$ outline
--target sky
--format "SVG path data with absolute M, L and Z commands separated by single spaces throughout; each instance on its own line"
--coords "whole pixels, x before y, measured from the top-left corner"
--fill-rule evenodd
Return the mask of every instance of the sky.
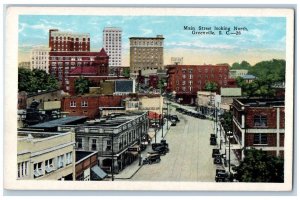
M 233 17 L 221 16 L 217 17 L 201 16 L 93 16 L 65 15 L 61 16 L 53 15 L 21 15 L 19 18 L 18 31 L 19 29 L 19 62 L 25 61 L 29 61 L 30 51 L 33 46 L 48 46 L 49 29 L 56 28 L 62 31 L 68 31 L 80 33 L 90 33 L 91 47 L 91 51 L 99 51 L 102 47 L 103 27 L 118 27 L 122 29 L 122 66 L 129 66 L 129 37 L 154 37 L 158 35 L 164 35 L 164 65 L 171 64 L 171 57 L 183 57 L 183 64 L 211 64 L 226 63 L 231 64 L 235 62 L 247 61 L 253 65 L 263 60 L 280 59 L 285 59 L 286 55 L 286 19 L 281 17 Z M 216 35 L 206 34 L 192 34 L 192 30 L 184 30 L 184 26 L 194 27 L 196 32 L 206 32 L 213 31 Z M 215 27 L 230 28 L 229 34 L 222 30 L 220 35 L 219 30 L 215 30 Z M 236 35 L 233 27 L 237 27 L 244 28 Z M 199 30 L 199 26 L 204 27 L 211 30 Z

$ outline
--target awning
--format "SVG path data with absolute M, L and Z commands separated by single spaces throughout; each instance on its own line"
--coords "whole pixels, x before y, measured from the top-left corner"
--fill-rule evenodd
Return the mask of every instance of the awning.
M 95 166 L 91 168 L 91 176 L 92 180 L 101 180 L 105 178 L 106 176 L 107 178 L 107 174 L 98 166 L 96 164 Z

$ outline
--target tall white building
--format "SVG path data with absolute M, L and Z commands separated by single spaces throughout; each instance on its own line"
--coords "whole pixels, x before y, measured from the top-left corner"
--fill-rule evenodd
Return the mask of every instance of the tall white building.
M 30 68 L 31 70 L 36 69 L 40 69 L 46 71 L 46 73 L 49 73 L 49 54 L 50 48 L 46 47 L 35 47 L 31 50 L 30 63 Z
M 109 56 L 109 68 L 118 67 L 120 67 L 122 64 L 122 30 L 121 28 L 113 27 L 105 27 L 103 31 L 103 47 Z

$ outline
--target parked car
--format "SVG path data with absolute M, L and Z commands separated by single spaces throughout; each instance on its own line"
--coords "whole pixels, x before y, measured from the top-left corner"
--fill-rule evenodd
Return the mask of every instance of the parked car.
M 180 121 L 177 115 L 171 115 L 171 120 L 175 120 L 176 122 L 180 122 Z
M 215 154 L 214 160 L 214 164 L 218 164 L 218 165 L 222 164 L 222 155 L 220 154 Z
M 162 139 L 160 143 L 152 143 L 152 147 L 153 151 L 156 147 L 160 146 L 164 146 L 168 147 L 168 144 L 165 139 Z
M 171 126 L 176 126 L 176 122 L 174 121 L 172 121 L 171 124 Z
M 218 182 L 228 182 L 229 180 L 229 176 L 227 172 L 223 169 L 216 169 L 215 181 Z
M 212 157 L 213 159 L 216 155 L 220 154 L 220 153 L 219 149 L 213 149 L 212 153 Z
M 160 154 L 156 153 L 152 153 L 148 154 L 148 156 L 143 160 L 143 164 L 147 164 L 158 163 L 161 161 Z
M 159 153 L 160 155 L 164 155 L 169 152 L 169 148 L 166 146 L 158 146 L 152 150 L 154 150 L 154 151 Z
M 215 134 L 211 134 L 210 139 L 210 145 L 216 145 L 217 143 Z

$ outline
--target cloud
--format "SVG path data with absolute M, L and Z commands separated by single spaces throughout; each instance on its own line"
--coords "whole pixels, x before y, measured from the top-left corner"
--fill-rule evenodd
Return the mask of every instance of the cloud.
M 153 30 L 152 29 L 140 28 L 140 31 L 142 31 L 142 35 L 145 35 L 143 36 L 148 35 L 153 33 Z

